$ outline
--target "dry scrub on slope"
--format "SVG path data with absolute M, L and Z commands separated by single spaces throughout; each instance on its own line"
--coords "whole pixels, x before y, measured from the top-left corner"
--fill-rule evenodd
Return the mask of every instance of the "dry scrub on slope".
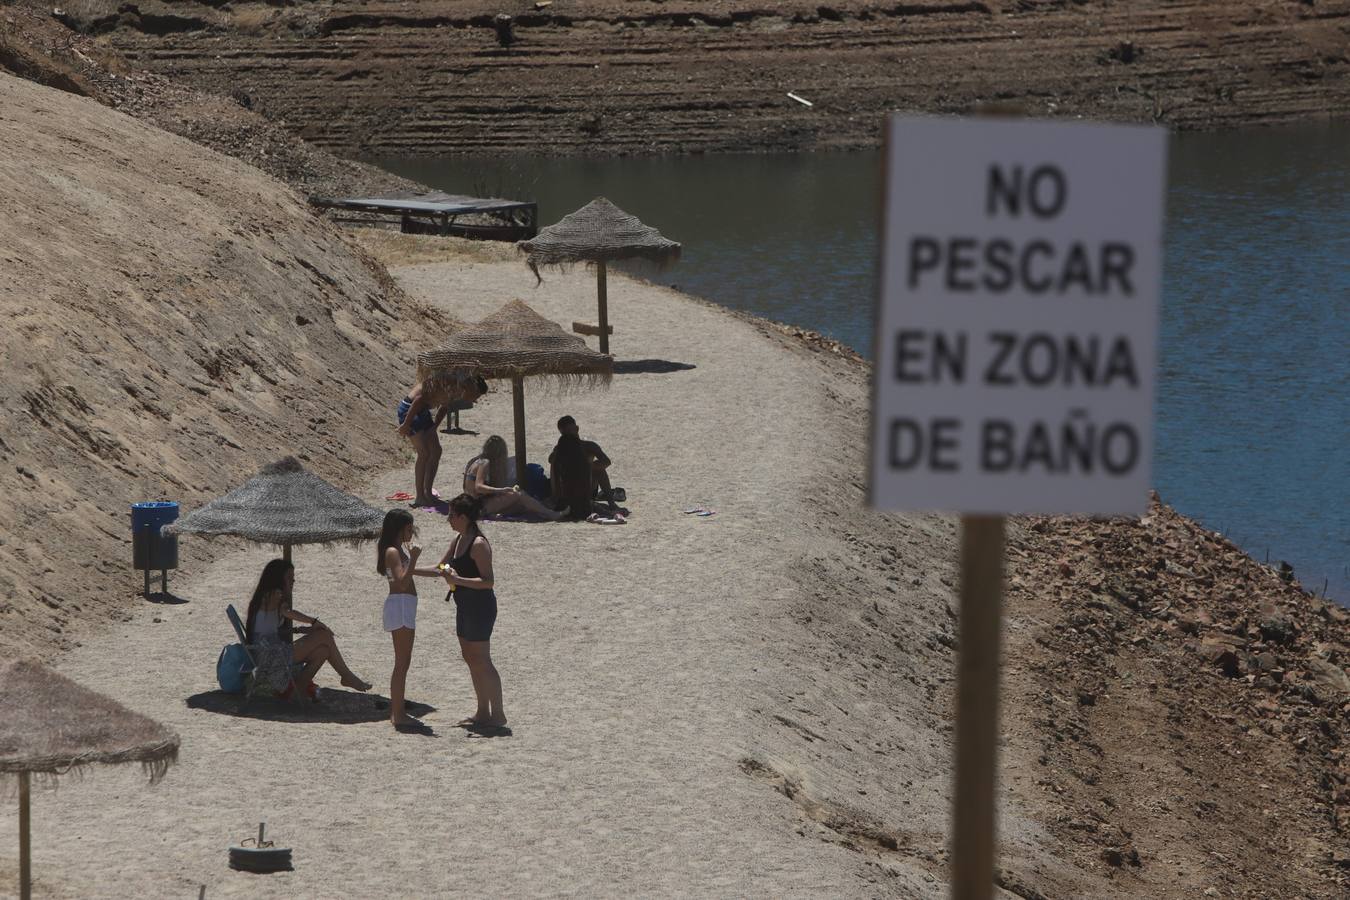
M 42 652 L 66 644 L 71 624 L 114 616 L 130 592 L 128 503 L 157 497 L 199 503 L 281 453 L 294 452 L 339 484 L 354 484 L 363 473 L 395 464 L 401 451 L 390 424 L 392 405 L 407 387 L 415 344 L 446 323 L 398 291 L 381 268 L 311 212 L 288 188 L 252 168 L 70 94 L 0 74 L 0 338 L 6 372 L 0 391 L 0 629 L 0 654 L 20 648 Z

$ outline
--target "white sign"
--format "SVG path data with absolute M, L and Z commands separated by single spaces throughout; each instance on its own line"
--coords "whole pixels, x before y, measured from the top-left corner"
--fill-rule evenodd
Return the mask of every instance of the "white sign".
M 895 118 L 889 123 L 884 235 L 874 370 L 871 503 L 882 509 L 938 509 L 972 513 L 1140 513 L 1146 509 L 1152 450 L 1152 411 L 1161 271 L 1166 132 L 1160 128 L 984 119 L 952 120 Z

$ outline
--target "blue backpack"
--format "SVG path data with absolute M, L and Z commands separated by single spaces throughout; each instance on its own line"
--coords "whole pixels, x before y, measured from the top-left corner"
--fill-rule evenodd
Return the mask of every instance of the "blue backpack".
M 217 662 L 217 679 L 221 689 L 228 693 L 242 693 L 245 689 L 246 674 L 251 671 L 252 665 L 248 655 L 243 645 L 237 643 L 224 646 Z

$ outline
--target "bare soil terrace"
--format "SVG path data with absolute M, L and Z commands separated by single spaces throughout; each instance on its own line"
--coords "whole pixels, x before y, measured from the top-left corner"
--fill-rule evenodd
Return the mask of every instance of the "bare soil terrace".
M 1035 116 L 1163 123 L 1175 128 L 1218 128 L 1343 116 L 1350 107 L 1350 0 L 1082 0 L 929 0 L 903 4 L 835 0 L 831 3 L 655 0 L 507 0 L 254 3 L 76 0 L 62 6 L 60 18 L 143 68 L 245 103 L 317 145 L 352 155 L 395 156 L 504 151 L 608 154 L 861 148 L 877 144 L 885 111 L 961 112 L 991 101 L 1014 103 Z M 509 40 L 494 25 L 498 15 L 512 16 Z

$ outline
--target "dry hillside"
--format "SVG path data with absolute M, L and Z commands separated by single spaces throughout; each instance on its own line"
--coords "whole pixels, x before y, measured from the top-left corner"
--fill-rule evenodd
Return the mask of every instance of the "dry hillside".
M 0 394 L 0 585 L 0 655 L 22 648 L 42 652 L 68 644 L 76 627 L 120 614 L 130 594 L 129 502 L 166 498 L 194 504 L 229 487 L 268 459 L 291 451 L 342 483 L 400 459 L 389 418 L 411 372 L 412 342 L 439 328 L 429 312 L 397 291 L 381 268 L 313 214 L 289 188 L 259 171 L 77 96 L 0 74 L 0 335 L 6 374 Z
M 923 2 L 690 0 L 336 0 L 294 3 L 193 0 L 72 0 L 61 5 L 61 19 L 142 67 L 249 105 L 320 146 L 376 156 L 483 152 L 620 153 L 848 148 L 875 145 L 885 110 L 962 111 L 989 100 L 1019 101 L 1034 115 L 1162 123 L 1179 128 L 1229 127 L 1344 115 L 1350 107 L 1350 0 L 927 0 Z M 502 15 L 512 17 L 509 35 L 496 27 Z

